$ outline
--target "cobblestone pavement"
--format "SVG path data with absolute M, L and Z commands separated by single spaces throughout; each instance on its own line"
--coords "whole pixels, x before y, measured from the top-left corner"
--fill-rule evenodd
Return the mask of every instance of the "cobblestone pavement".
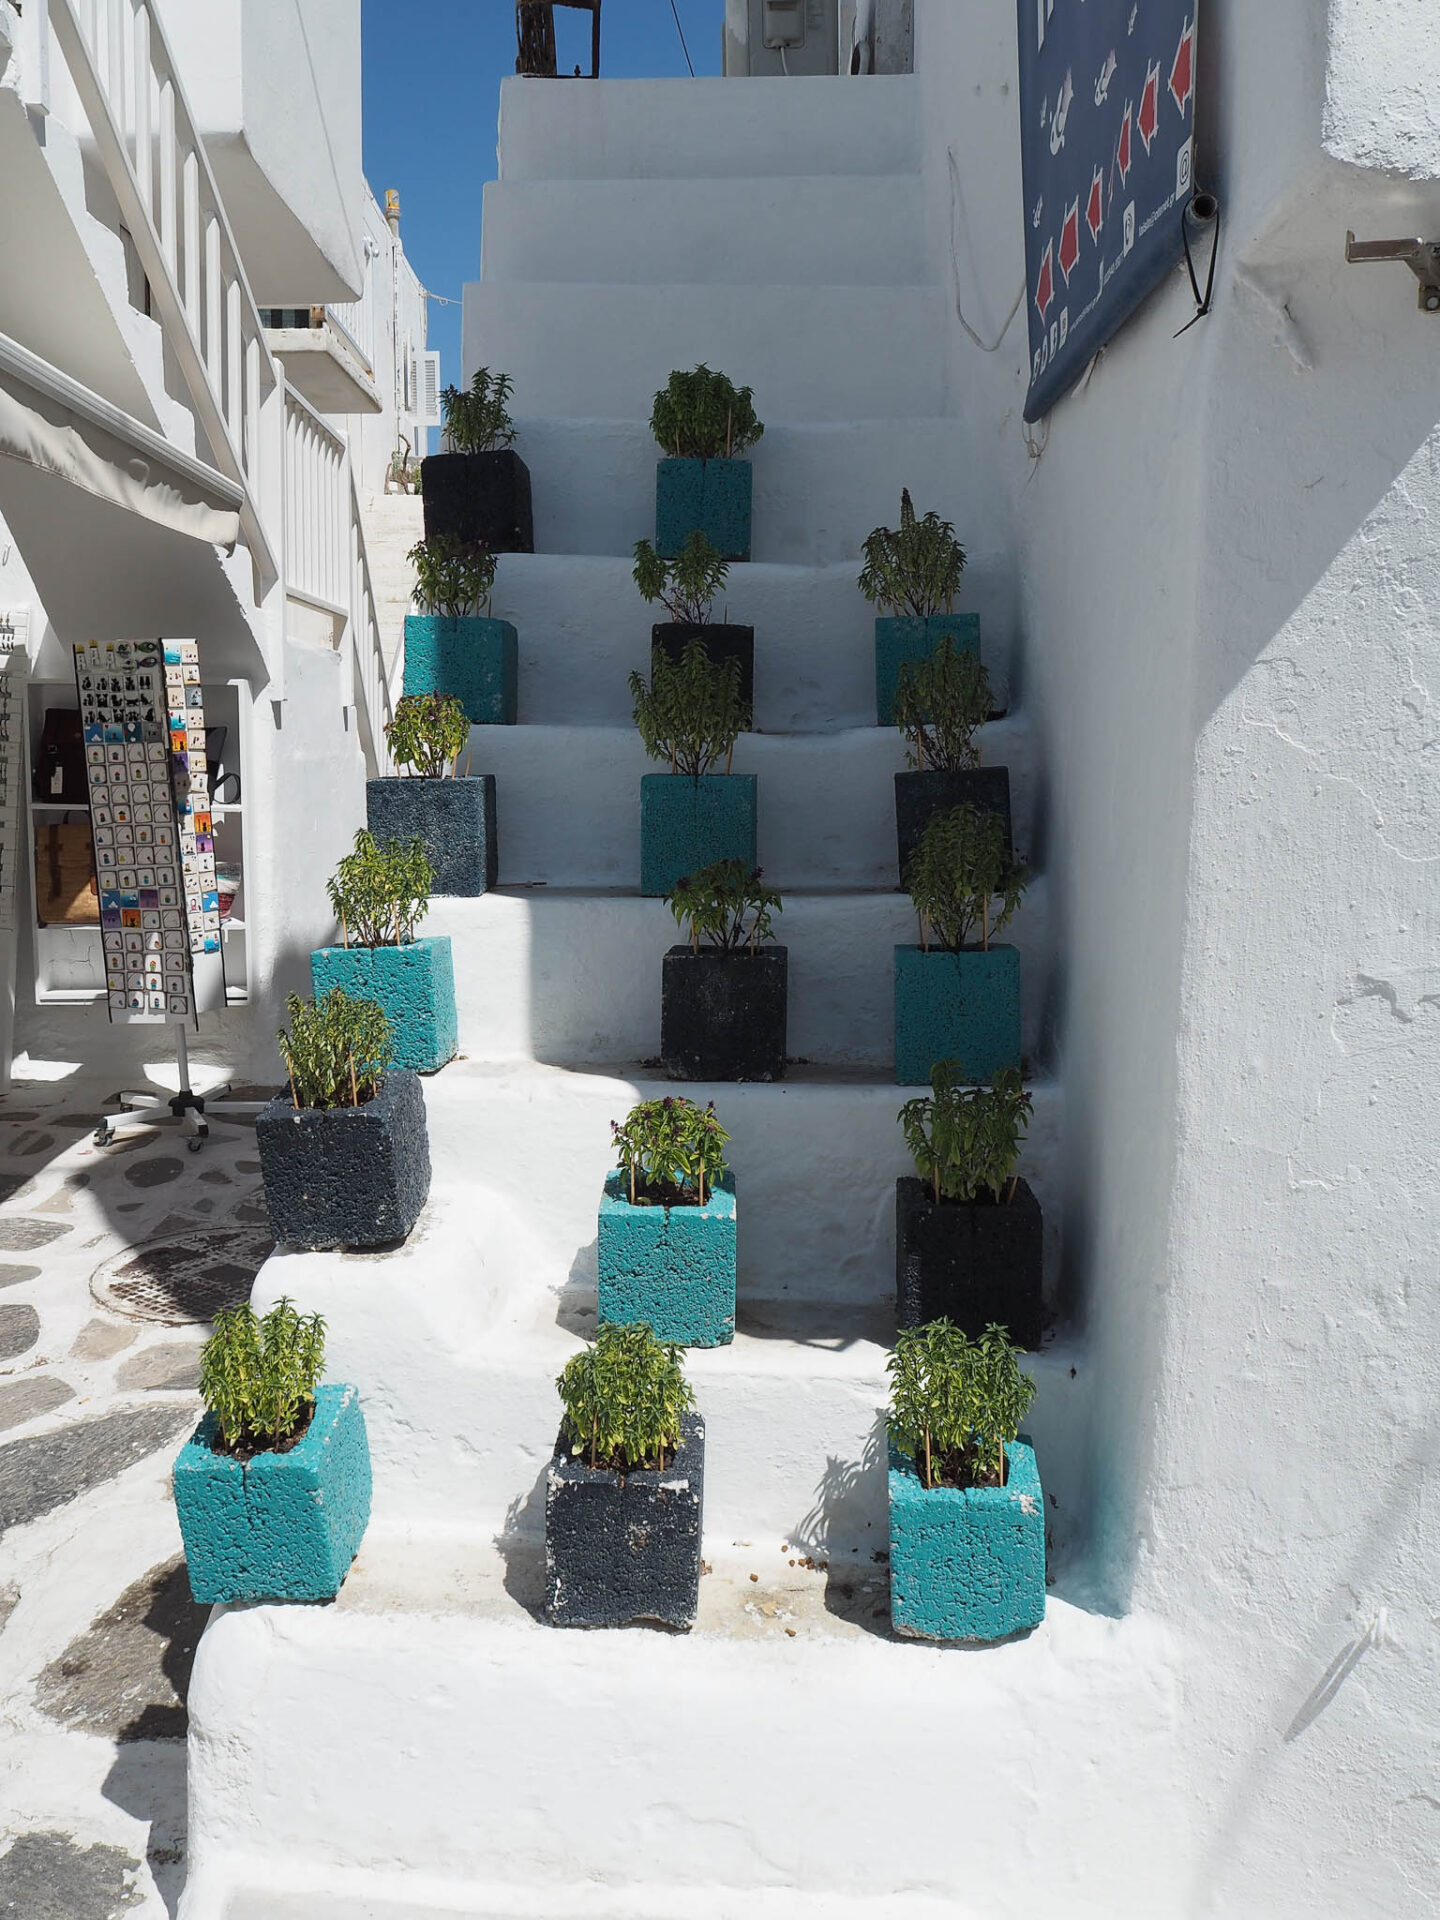
M 215 1306 L 248 1295 L 250 1277 L 269 1244 L 252 1126 L 215 1116 L 206 1148 L 191 1155 L 177 1127 L 150 1128 L 99 1149 L 91 1138 L 105 1090 L 72 1081 L 16 1087 L 0 1103 L 0 1920 L 99 1920 L 174 1915 L 185 1871 L 185 1689 L 205 1612 L 190 1599 L 169 1483 L 171 1460 L 198 1414 L 197 1358 Z

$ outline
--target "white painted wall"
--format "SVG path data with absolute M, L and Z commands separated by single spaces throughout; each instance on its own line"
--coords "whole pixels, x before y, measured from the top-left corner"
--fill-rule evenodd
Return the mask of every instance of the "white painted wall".
M 1064 968 L 1061 1073 L 1071 1125 L 1067 1264 L 1089 1316 L 1099 1377 L 1093 1463 L 1096 1571 L 1117 1602 L 1165 1617 L 1202 1656 L 1177 1762 L 1193 1769 L 1198 1845 L 1185 1912 L 1368 1915 L 1433 1912 L 1436 1495 L 1435 1106 L 1440 978 L 1434 969 L 1437 833 L 1429 791 L 1440 668 L 1432 546 L 1440 446 L 1436 335 L 1403 268 L 1346 268 L 1343 233 L 1430 233 L 1435 225 L 1434 35 L 1421 9 L 1336 0 L 1328 23 L 1303 0 L 1263 8 L 1216 0 L 1207 8 L 1201 176 L 1222 194 L 1227 226 L 1213 317 L 1176 342 L 1191 301 L 1180 275 L 1153 299 L 1037 435 L 1038 463 L 1020 442 L 1024 323 L 990 361 L 951 323 L 953 392 L 989 402 L 1023 590 L 1023 674 L 1051 775 L 1049 859 Z M 1012 7 L 1004 0 L 965 12 L 920 0 L 916 64 L 927 85 L 926 172 L 937 244 L 946 247 L 946 147 L 954 141 L 969 220 L 958 253 L 967 316 L 983 335 L 1006 313 L 1021 270 Z
M 206 0 L 161 0 L 162 19 L 221 189 L 257 302 L 261 306 L 299 306 L 356 297 L 361 289 L 361 49 L 359 0 Z

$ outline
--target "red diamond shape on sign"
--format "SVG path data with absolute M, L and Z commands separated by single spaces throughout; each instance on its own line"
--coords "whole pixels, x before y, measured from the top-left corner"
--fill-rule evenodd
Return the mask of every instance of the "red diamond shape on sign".
M 1097 168 L 1094 173 L 1086 211 L 1086 221 L 1092 236 L 1092 240 L 1098 241 L 1103 223 L 1103 177 L 1101 171 Z
M 1158 129 L 1159 66 L 1157 62 L 1148 71 L 1140 108 L 1136 124 L 1148 155 Z
M 1132 163 L 1132 129 L 1133 119 L 1131 103 L 1127 103 L 1117 148 L 1116 160 L 1121 176 L 1122 186 L 1126 183 Z
M 1058 262 L 1068 285 L 1080 258 L 1079 207 L 1078 198 L 1070 204 L 1063 227 L 1058 254 Z
M 1049 306 L 1053 301 L 1054 296 L 1053 273 L 1053 243 L 1048 242 L 1041 261 L 1034 298 L 1043 323 L 1046 318 Z
M 1193 21 L 1188 21 L 1182 34 L 1171 69 L 1168 85 L 1178 109 L 1184 115 L 1193 90 L 1193 59 L 1195 30 Z

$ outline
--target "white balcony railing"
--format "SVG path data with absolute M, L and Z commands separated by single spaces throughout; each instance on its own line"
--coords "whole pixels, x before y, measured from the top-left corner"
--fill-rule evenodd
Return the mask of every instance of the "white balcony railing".
M 387 773 L 393 768 L 384 729 L 392 714 L 392 686 L 398 685 L 403 664 L 397 659 L 387 671 L 371 578 L 353 466 L 346 443 L 293 387 L 286 386 L 286 458 L 285 578 L 287 594 L 344 619 L 343 647 L 348 654 L 353 692 L 367 762 L 374 773 Z
M 384 733 L 400 663 L 386 671 L 350 454 L 342 437 L 286 384 L 269 348 L 215 179 L 152 0 L 41 0 L 90 127 L 97 152 L 149 284 L 150 303 L 215 466 L 242 489 L 241 530 L 253 564 L 257 616 L 272 587 L 340 616 L 366 761 L 377 773 L 392 768 Z M 334 311 L 362 349 L 373 319 L 368 298 Z
M 267 472 L 261 432 L 261 413 L 278 390 L 279 380 L 204 146 L 194 123 L 152 0 L 48 0 L 50 22 L 93 133 L 98 153 L 150 286 L 151 307 L 182 375 L 192 409 L 217 467 L 246 490 L 241 527 L 261 595 L 279 576 L 270 530 L 277 524 L 280 480 Z

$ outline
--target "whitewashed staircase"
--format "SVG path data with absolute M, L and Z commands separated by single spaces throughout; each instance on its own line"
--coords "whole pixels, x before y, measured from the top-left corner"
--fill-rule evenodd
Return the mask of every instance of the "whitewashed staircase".
M 891 946 L 914 936 L 895 870 L 892 774 L 904 764 L 899 739 L 874 727 L 871 614 L 854 587 L 860 538 L 896 510 L 902 483 L 964 522 L 965 460 L 943 392 L 940 293 L 926 275 L 914 81 L 506 84 L 499 183 L 486 192 L 485 279 L 467 298 L 467 360 L 512 372 L 535 487 L 537 554 L 502 561 L 496 608 L 520 628 L 520 726 L 472 734 L 472 770 L 498 775 L 502 890 L 479 901 L 437 901 L 427 929 L 453 936 L 464 1057 L 426 1084 L 435 1179 L 428 1212 L 404 1249 L 375 1256 L 277 1255 L 259 1277 L 260 1302 L 284 1292 L 328 1317 L 332 1374 L 361 1386 L 376 1469 L 373 1527 L 337 1606 L 221 1610 L 203 1638 L 191 1693 L 191 1877 L 183 1920 L 277 1920 L 319 1915 L 1116 1915 L 1128 1884 L 1167 1885 L 1161 1754 L 1176 1712 L 1143 1633 L 1085 1611 L 1088 1382 L 1084 1347 L 1060 1309 L 1059 1093 L 1044 1077 L 1051 933 L 1043 874 L 1016 920 L 1037 1111 L 1023 1167 L 1046 1205 L 1055 1334 L 1031 1363 L 1039 1385 L 1031 1423 L 1050 1500 L 1053 1604 L 1030 1640 L 980 1656 L 901 1644 L 887 1636 L 882 1408 L 893 1317 L 893 1185 L 907 1168 L 891 1074 Z M 791 1077 L 776 1087 L 704 1087 L 730 1131 L 740 1197 L 740 1329 L 733 1348 L 691 1355 L 689 1369 L 708 1428 L 704 1600 L 694 1635 L 556 1633 L 534 1618 L 542 1474 L 557 1428 L 554 1376 L 594 1323 L 595 1209 L 610 1155 L 609 1122 L 656 1084 L 641 1063 L 658 1051 L 661 955 L 675 933 L 663 904 L 638 898 L 640 750 L 628 720 L 627 673 L 647 662 L 650 613 L 633 592 L 626 555 L 654 523 L 649 398 L 671 368 L 704 359 L 752 385 L 768 430 L 756 453 L 756 564 L 732 570 L 729 610 L 756 627 L 757 726 L 735 763 L 760 774 L 760 859 L 787 899 L 780 934 L 791 949 Z M 1011 765 L 1020 843 L 1032 840 L 1038 780 L 1023 710 L 986 730 L 986 758 Z M 1122 1810 L 1145 1783 L 1160 1825 L 1139 1849 Z M 1016 1846 L 1019 1809 L 1062 1807 L 1040 1844 Z M 1003 601 L 1002 557 L 984 554 L 972 606 Z M 1129 1730 L 1084 1779 L 1076 1772 L 1099 1724 Z

